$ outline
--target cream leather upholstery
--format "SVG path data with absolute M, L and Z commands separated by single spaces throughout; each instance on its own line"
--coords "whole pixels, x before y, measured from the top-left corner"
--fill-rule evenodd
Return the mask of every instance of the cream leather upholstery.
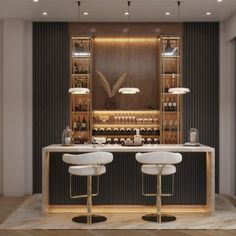
M 137 153 L 136 156 L 136 160 L 141 163 L 144 164 L 155 164 L 159 165 L 164 164 L 162 165 L 169 164 L 176 164 L 181 162 L 182 160 L 182 156 L 180 153 L 162 152 L 151 152 L 149 153 Z
M 69 173 L 73 175 L 84 176 L 95 176 L 104 174 L 106 171 L 106 167 L 101 165 L 83 165 L 81 166 L 70 166 L 69 169 Z
M 175 173 L 176 171 L 176 167 L 173 165 L 142 165 L 141 170 L 144 173 L 150 175 L 170 175 Z
M 63 161 L 66 163 L 74 165 L 97 165 L 106 164 L 112 162 L 113 158 L 113 154 L 108 152 L 89 152 L 91 153 L 79 154 L 64 154 L 63 157 Z

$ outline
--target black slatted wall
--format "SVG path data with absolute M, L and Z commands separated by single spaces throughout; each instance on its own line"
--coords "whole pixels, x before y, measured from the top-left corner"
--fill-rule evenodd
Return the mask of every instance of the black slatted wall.
M 61 143 L 61 134 L 64 128 L 69 121 L 68 116 L 69 98 L 68 93 L 69 77 L 69 65 L 68 61 L 69 55 L 69 48 L 68 25 L 67 23 L 34 23 L 33 26 L 33 192 L 36 193 L 41 192 L 42 178 L 42 164 L 41 157 L 42 147 L 55 143 Z
M 191 90 L 190 94 L 184 96 L 184 119 L 185 140 L 187 140 L 187 131 L 192 127 L 197 128 L 199 131 L 200 142 L 202 143 L 216 148 L 216 192 L 219 192 L 219 23 L 185 23 L 184 26 L 183 49 L 183 84 Z

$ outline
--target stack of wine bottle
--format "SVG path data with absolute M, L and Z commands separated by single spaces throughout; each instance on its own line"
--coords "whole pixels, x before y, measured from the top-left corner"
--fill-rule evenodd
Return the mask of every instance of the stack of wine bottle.
M 177 110 L 177 105 L 176 98 L 171 96 L 170 97 L 166 96 L 165 95 L 165 99 L 163 104 L 163 108 L 165 112 L 176 112 Z
M 130 129 L 132 128 L 93 128 L 92 133 L 92 135 L 96 136 L 97 135 L 133 135 L 137 132 L 136 131 L 137 128 Z M 143 135 L 160 135 L 160 129 L 158 128 L 141 128 L 140 130 L 140 134 Z
M 82 121 L 79 115 L 77 120 L 74 120 L 73 125 L 73 131 L 87 131 L 88 129 L 88 122 L 83 115 Z
M 130 138 L 107 138 L 106 141 L 107 144 L 123 144 L 128 141 L 132 141 L 131 140 Z M 142 138 L 142 143 L 145 144 L 160 144 L 160 139 L 156 137 L 157 138 Z

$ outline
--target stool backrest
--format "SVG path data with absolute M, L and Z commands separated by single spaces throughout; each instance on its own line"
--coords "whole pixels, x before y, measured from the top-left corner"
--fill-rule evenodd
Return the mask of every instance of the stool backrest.
M 113 161 L 113 154 L 109 152 L 89 152 L 91 153 L 79 154 L 64 154 L 62 158 L 65 163 L 76 165 L 94 165 L 105 164 L 109 163 Z
M 137 153 L 136 156 L 136 160 L 141 163 L 144 164 L 176 164 L 182 161 L 182 156 L 180 153 L 164 152 L 150 152 L 148 153 Z

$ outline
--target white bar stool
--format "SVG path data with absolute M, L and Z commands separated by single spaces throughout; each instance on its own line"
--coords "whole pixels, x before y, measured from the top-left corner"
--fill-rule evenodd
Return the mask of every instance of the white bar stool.
M 141 168 L 142 174 L 142 195 L 147 196 L 156 196 L 156 214 L 149 214 L 142 217 L 143 220 L 155 222 L 160 222 L 158 223 L 164 222 L 175 221 L 176 217 L 174 216 L 161 214 L 161 196 L 172 196 L 174 191 L 174 173 L 176 172 L 176 168 L 173 164 L 181 163 L 182 159 L 182 155 L 180 153 L 162 152 L 153 152 L 149 153 L 136 153 L 136 160 L 143 164 Z M 157 179 L 156 193 L 144 193 L 143 186 L 143 174 L 152 175 L 156 175 Z M 172 175 L 172 193 L 162 193 L 162 175 Z
M 93 153 L 78 154 L 80 155 L 70 154 L 64 154 L 62 158 L 65 163 L 71 164 L 76 166 L 69 166 L 70 180 L 70 198 L 87 198 L 87 215 L 77 216 L 72 219 L 74 222 L 91 224 L 106 221 L 106 217 L 98 215 L 92 215 L 92 197 L 99 195 L 99 176 L 106 172 L 106 168 L 104 165 L 113 161 L 113 154 L 109 152 L 91 152 Z M 72 195 L 71 181 L 73 175 L 80 176 L 87 176 L 87 195 Z M 97 183 L 97 193 L 92 193 L 92 176 L 98 176 Z

